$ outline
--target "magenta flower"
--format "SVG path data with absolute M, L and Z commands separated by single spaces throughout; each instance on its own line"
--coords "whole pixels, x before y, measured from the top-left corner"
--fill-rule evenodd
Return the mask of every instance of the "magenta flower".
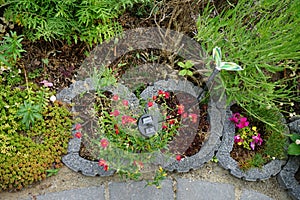
M 239 113 L 234 113 L 231 118 L 228 119 L 236 124 L 240 121 L 239 120 L 241 117 Z
M 236 144 L 241 145 L 243 143 L 243 139 L 239 136 L 241 135 L 238 135 L 234 136 L 234 143 L 238 143 Z
M 46 87 L 52 87 L 53 85 L 53 83 L 46 81 L 48 80 L 44 80 L 39 83 L 41 83 Z
M 249 124 L 249 122 L 248 122 L 246 117 L 242 117 L 242 119 L 241 117 L 238 124 L 236 124 L 236 128 L 237 126 L 240 130 L 241 129 L 248 126 Z

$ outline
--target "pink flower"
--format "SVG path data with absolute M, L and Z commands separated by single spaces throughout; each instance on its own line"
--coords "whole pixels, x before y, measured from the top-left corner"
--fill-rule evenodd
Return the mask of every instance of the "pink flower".
M 248 122 L 246 117 L 241 117 L 243 118 L 240 118 L 239 124 L 236 124 L 236 128 L 237 126 L 240 130 L 241 129 L 248 126 L 249 124 L 249 122 Z
M 79 132 L 76 132 L 75 135 L 76 138 L 81 138 L 82 136 L 83 135 Z
M 177 113 L 179 114 L 183 114 L 184 112 L 184 105 L 180 104 L 178 105 L 178 109 Z
M 128 102 L 129 104 L 128 100 L 122 100 L 122 102 L 124 106 L 128 106 Z
M 75 126 L 75 130 L 78 130 L 82 127 L 81 124 L 76 124 Z
M 118 95 L 115 95 L 111 98 L 115 101 L 118 101 L 119 97 Z
M 186 112 L 182 114 L 183 119 L 184 118 L 187 118 L 188 116 L 188 114 Z
M 148 102 L 148 107 L 152 107 L 153 106 L 153 102 Z
M 243 143 L 243 139 L 239 136 L 241 135 L 238 135 L 234 136 L 234 143 L 238 143 L 236 144 L 241 145 Z
M 48 80 L 44 80 L 39 83 L 41 83 L 46 87 L 52 87 L 53 85 L 53 83 L 46 81 Z
M 110 113 L 110 116 L 114 116 L 115 117 L 121 114 L 120 113 L 118 110 L 114 110 L 114 111 Z
M 102 139 L 101 139 L 100 143 L 102 148 L 105 148 L 103 149 L 107 148 L 107 147 L 109 144 L 108 140 L 104 138 Z
M 124 115 L 123 117 L 122 115 L 122 123 L 123 125 L 127 123 L 135 123 L 136 121 L 136 119 L 129 116 Z
M 259 132 L 257 136 L 253 135 L 255 136 L 252 136 L 253 142 L 259 144 L 257 145 L 261 145 L 263 141 L 262 137 L 261 139 Z
M 196 123 L 197 122 L 197 118 L 198 118 L 197 114 L 192 113 L 190 114 L 189 115 L 190 120 L 191 119 L 193 123 Z
M 158 90 L 158 95 L 164 95 L 164 91 L 160 90 Z
M 255 148 L 255 142 L 251 142 L 250 145 L 251 149 L 254 150 Z
M 152 99 L 155 101 L 157 98 L 157 96 L 153 96 Z
M 182 158 L 181 155 L 176 155 L 176 159 L 177 161 L 181 161 Z

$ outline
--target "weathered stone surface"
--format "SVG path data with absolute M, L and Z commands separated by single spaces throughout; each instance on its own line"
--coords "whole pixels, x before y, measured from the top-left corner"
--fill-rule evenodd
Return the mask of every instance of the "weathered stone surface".
M 253 199 L 262 200 L 271 200 L 273 199 L 263 194 L 259 193 L 255 191 L 249 190 L 243 190 L 240 200 L 255 200 Z
M 143 200 L 141 199 L 150 200 L 170 200 L 174 199 L 174 194 L 172 186 L 172 181 L 169 179 L 162 181 L 162 185 L 161 189 L 157 189 L 157 188 L 153 186 L 149 186 L 145 187 L 147 183 L 146 181 L 136 182 L 122 182 L 118 183 L 114 182 L 109 183 L 109 192 L 110 200 L 130 199 L 131 200 Z
M 77 200 L 81 199 L 98 200 L 105 200 L 104 191 L 104 186 L 98 186 L 100 187 L 95 187 L 83 188 L 75 189 L 64 191 L 54 193 L 50 193 L 42 195 L 37 196 L 36 199 L 39 200 Z
M 293 133 L 299 133 L 300 135 L 300 119 L 296 120 L 288 124 L 289 128 L 290 128 L 290 132 Z
M 231 199 L 235 199 L 235 191 L 234 186 L 229 184 L 213 183 L 208 182 L 204 181 L 194 181 L 187 179 L 178 179 L 177 182 L 177 200 L 220 200 Z

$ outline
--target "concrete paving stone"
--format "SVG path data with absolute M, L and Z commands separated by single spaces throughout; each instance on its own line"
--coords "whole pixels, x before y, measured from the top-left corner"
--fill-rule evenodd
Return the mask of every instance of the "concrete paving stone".
M 253 199 L 262 200 L 271 200 L 273 199 L 263 194 L 259 193 L 255 191 L 249 190 L 243 190 L 240 200 L 255 200 Z
M 187 179 L 178 179 L 177 182 L 177 200 L 234 200 L 235 198 L 235 189 L 233 185 L 221 183 L 216 183 L 204 181 L 195 181 Z
M 119 200 L 123 199 L 130 200 L 144 200 L 142 199 L 149 200 L 173 200 L 174 198 L 174 194 L 172 186 L 172 180 L 168 179 L 162 182 L 162 186 L 161 189 L 158 189 L 154 186 L 150 186 L 144 187 L 147 183 L 146 181 L 132 182 L 122 182 L 116 183 L 118 182 L 109 183 L 109 192 L 110 200 Z
M 41 195 L 37 196 L 37 200 L 81 200 L 85 199 L 92 200 L 105 200 L 104 191 L 104 186 L 99 186 L 101 187 L 92 187 L 75 189 L 63 191 L 62 192 L 50 193 L 43 195 Z

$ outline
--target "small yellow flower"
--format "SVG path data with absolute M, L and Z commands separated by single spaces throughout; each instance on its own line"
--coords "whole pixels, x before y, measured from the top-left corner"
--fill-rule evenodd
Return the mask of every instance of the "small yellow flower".
M 253 126 L 252 129 L 252 130 L 256 132 L 257 131 L 257 127 Z

